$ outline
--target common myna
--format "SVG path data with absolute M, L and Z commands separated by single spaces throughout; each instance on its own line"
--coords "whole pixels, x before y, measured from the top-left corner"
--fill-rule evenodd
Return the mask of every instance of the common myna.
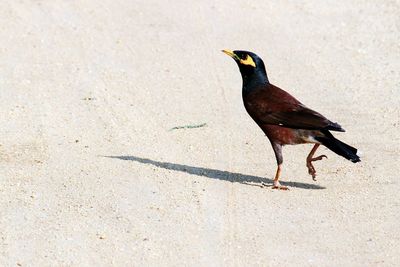
M 282 156 L 282 146 L 290 144 L 290 145 L 310 143 L 315 144 L 306 159 L 306 165 L 311 176 L 315 181 L 316 171 L 312 162 L 323 159 L 325 155 L 314 157 L 315 152 L 321 144 L 325 146 L 337 154 L 355 163 L 360 161 L 360 157 L 357 154 L 357 149 L 340 141 L 333 136 L 330 131 L 335 131 L 344 132 L 345 130 L 337 123 L 332 122 L 319 113 L 308 108 L 288 93 L 269 82 L 263 61 L 256 54 L 246 51 L 239 51 L 221 50 L 226 54 L 233 58 L 237 64 L 241 73 L 243 82 L 242 91 L 242 96 L 245 108 L 251 117 L 263 131 L 270 141 L 275 154 L 278 166 L 273 183 L 273 188 L 286 190 L 288 188 L 280 184 L 279 179 L 282 168 L 283 157 Z

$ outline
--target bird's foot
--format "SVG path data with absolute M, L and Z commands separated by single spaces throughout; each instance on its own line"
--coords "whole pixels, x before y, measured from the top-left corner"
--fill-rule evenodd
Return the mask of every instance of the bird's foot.
M 282 186 L 279 182 L 280 181 L 274 181 L 272 188 L 273 189 L 284 190 L 288 190 L 290 189 L 286 186 Z
M 286 186 L 282 186 L 278 181 L 278 183 L 274 183 L 273 185 L 265 183 L 266 182 L 261 182 L 261 186 L 259 187 L 271 187 L 273 189 L 285 190 L 289 190 L 290 189 Z
M 320 156 L 313 158 L 307 159 L 306 163 L 307 169 L 308 167 L 308 172 L 312 177 L 315 182 L 316 180 L 316 171 L 312 163 L 314 161 L 318 161 L 328 157 L 325 155 L 320 155 Z

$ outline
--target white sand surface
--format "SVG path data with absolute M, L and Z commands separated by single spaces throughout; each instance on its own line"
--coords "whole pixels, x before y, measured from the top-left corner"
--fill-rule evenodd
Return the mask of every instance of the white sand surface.
M 4 0 L 0 5 L 0 266 L 399 266 L 400 262 L 400 132 L 400 1 L 158 1 L 90 0 L 84 1 Z M 237 66 L 220 49 L 245 49 L 255 52 L 264 59 L 271 82 L 285 89 L 311 108 L 340 123 L 348 131 L 335 136 L 363 151 L 362 163 L 353 164 L 323 148 L 318 152 L 327 154 L 330 159 L 317 162 L 318 179 L 315 183 L 307 173 L 305 161 L 310 145 L 284 147 L 283 181 L 292 189 L 287 192 L 258 187 L 260 181 L 270 183 L 276 167 L 273 151 L 267 139 L 245 112 L 241 98 L 241 79 Z M 169 130 L 175 126 L 207 123 L 202 128 Z

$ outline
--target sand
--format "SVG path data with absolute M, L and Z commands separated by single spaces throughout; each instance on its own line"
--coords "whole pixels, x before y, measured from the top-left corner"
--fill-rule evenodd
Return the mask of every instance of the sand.
M 99 1 L 23 0 L 0 2 L 0 206 L 0 266 L 398 266 L 400 261 L 400 200 L 399 193 L 400 133 L 400 1 L 218 1 L 134 1 L 112 0 Z M 287 193 L 259 186 L 261 181 L 270 183 L 276 167 L 273 151 L 267 139 L 245 112 L 241 98 L 241 79 L 237 66 L 220 49 L 245 49 L 255 52 L 264 59 L 271 82 L 288 91 L 309 107 L 340 123 L 347 131 L 335 136 L 363 151 L 362 163 L 354 164 L 323 148 L 319 150 L 329 158 L 315 163 L 319 175 L 315 183 L 308 174 L 304 161 L 311 145 L 284 147 L 284 165 L 282 181 L 291 188 Z M 170 130 L 175 127 L 205 123 L 203 127 Z

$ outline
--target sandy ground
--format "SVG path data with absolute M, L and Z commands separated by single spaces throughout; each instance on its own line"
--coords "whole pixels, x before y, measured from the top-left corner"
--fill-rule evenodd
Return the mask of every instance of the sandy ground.
M 400 265 L 400 200 L 399 193 L 400 133 L 400 1 L 394 1 L 243 1 L 177 1 L 169 4 L 165 1 L 60 1 L 23 0 L 0 2 L 0 266 L 391 266 Z M 319 181 L 313 182 L 307 171 L 304 161 L 311 145 L 285 147 L 283 181 L 292 188 L 288 193 L 258 186 L 260 181 L 270 183 L 276 168 L 274 156 L 268 140 L 246 114 L 241 101 L 241 77 L 234 61 L 222 53 L 220 49 L 244 49 L 256 52 L 264 59 L 271 82 L 287 90 L 307 105 L 342 125 L 347 131 L 336 136 L 363 151 L 362 163 L 353 164 L 323 148 L 329 159 L 316 163 Z M 207 123 L 203 128 L 170 130 L 176 126 Z

